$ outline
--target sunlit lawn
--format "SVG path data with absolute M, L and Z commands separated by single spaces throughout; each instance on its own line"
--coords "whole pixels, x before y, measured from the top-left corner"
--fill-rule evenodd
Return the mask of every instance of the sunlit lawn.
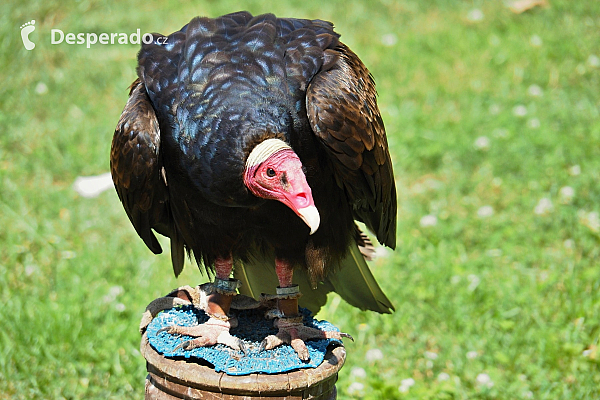
M 169 255 L 153 256 L 133 231 L 113 189 L 88 200 L 71 189 L 76 176 L 106 173 L 111 137 L 135 74 L 136 45 L 50 45 L 50 31 L 55 27 L 65 32 L 173 32 L 195 15 L 215 16 L 241 9 L 333 21 L 345 42 L 359 54 L 375 76 L 394 163 L 399 200 L 398 251 L 383 252 L 371 267 L 398 310 L 386 316 L 355 310 L 333 295 L 321 314 L 357 339 L 346 343 L 349 357 L 338 382 L 339 398 L 398 399 L 586 399 L 599 398 L 600 270 L 600 2 L 550 0 L 550 6 L 516 15 L 500 1 L 335 1 L 321 2 L 208 1 L 194 4 L 175 2 L 26 1 L 0 5 L 0 365 L 0 399 L 142 398 L 146 364 L 139 352 L 138 322 L 146 303 L 178 286 L 206 280 L 190 262 L 178 281 L 172 275 Z M 19 26 L 35 18 L 34 51 L 22 48 Z

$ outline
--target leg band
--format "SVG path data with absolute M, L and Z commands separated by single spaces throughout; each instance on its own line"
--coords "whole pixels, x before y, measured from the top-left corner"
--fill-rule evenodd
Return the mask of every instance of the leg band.
M 277 295 L 282 296 L 287 296 L 284 298 L 293 298 L 295 294 L 296 295 L 299 295 L 300 293 L 299 289 L 299 285 L 295 284 L 294 285 L 287 287 L 277 287 L 276 290 Z
M 276 295 L 270 294 L 261 294 L 261 301 L 279 300 L 292 299 L 296 299 L 302 296 L 302 294 L 299 290 L 299 286 L 297 284 L 287 287 L 276 287 Z
M 213 290 L 214 292 L 226 295 L 235 295 L 237 288 L 241 287 L 241 283 L 239 280 L 230 278 L 226 279 L 215 278 L 213 285 Z

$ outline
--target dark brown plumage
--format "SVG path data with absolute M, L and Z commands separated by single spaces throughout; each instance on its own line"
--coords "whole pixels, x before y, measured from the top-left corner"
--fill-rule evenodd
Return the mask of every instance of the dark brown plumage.
M 376 234 L 378 241 L 395 249 L 396 237 L 396 195 L 392 167 L 384 125 L 377 106 L 375 84 L 372 76 L 357 56 L 341 42 L 335 48 L 325 50 L 324 57 L 331 67 L 322 69 L 309 84 L 306 97 L 307 114 L 314 132 L 331 152 L 336 182 L 344 188 L 357 218 Z
M 269 14 L 254 17 L 248 13 L 242 12 L 213 19 L 195 18 L 181 30 L 168 36 L 154 35 L 162 41 L 143 46 L 138 56 L 138 78 L 132 85 L 129 99 L 115 131 L 111 153 L 111 170 L 117 192 L 136 231 L 155 254 L 162 251 L 152 230 L 171 238 L 172 261 L 176 276 L 181 272 L 184 262 L 184 248 L 210 271 L 216 259 L 232 257 L 236 274 L 245 285 L 240 291 L 256 296 L 275 280 L 273 259 L 284 259 L 295 267 L 294 276 L 300 283 L 304 301 L 315 311 L 325 302 L 325 293 L 335 290 L 356 307 L 388 312 L 393 307 L 375 281 L 358 250 L 357 243 L 364 243 L 353 220 L 363 221 L 382 244 L 395 248 L 396 196 L 392 167 L 384 128 L 377 105 L 374 79 L 359 58 L 339 40 L 330 23 L 318 20 L 279 19 Z M 304 222 L 284 204 L 254 196 L 242 182 L 246 159 L 256 145 L 269 138 L 278 138 L 288 144 L 299 157 L 321 219 L 319 229 L 312 235 Z

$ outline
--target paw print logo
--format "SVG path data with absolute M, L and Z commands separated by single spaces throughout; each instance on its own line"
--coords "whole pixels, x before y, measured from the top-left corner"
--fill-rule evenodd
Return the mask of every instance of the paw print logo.
M 21 36 L 24 46 L 26 50 L 31 50 L 35 48 L 35 43 L 32 42 L 29 38 L 29 34 L 33 32 L 35 29 L 35 20 L 31 20 L 31 21 L 24 24 L 20 27 L 21 31 Z

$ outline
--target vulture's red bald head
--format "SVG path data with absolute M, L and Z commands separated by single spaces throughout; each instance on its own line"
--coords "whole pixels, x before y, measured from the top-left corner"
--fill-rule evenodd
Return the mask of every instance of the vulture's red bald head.
M 280 201 L 294 211 L 309 227 L 311 235 L 319 228 L 320 218 L 317 208 L 315 207 L 311 189 L 307 182 L 306 177 L 302 169 L 302 163 L 294 151 L 284 142 L 278 139 L 266 139 L 253 149 L 247 159 L 244 174 L 244 183 L 252 193 L 258 197 Z

